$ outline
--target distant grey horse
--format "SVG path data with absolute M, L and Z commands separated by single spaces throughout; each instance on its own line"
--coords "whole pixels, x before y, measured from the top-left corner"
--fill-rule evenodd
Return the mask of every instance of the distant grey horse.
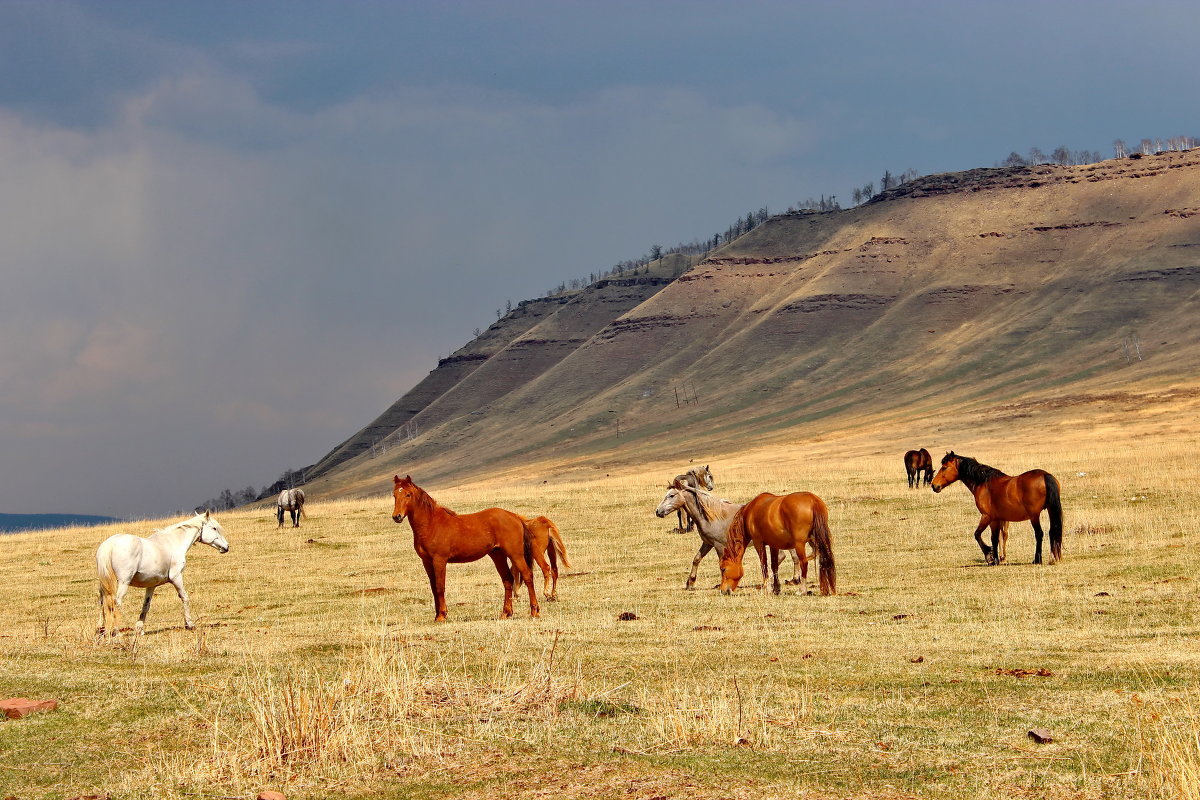
M 277 513 L 278 527 L 282 528 L 284 524 L 284 511 L 290 512 L 293 527 L 299 527 L 299 518 L 307 515 L 304 511 L 305 495 L 304 491 L 300 489 L 288 489 L 281 492 L 277 501 Z
M 708 465 L 701 467 L 696 467 L 683 474 L 677 476 L 667 485 L 670 487 L 680 480 L 686 485 L 696 489 L 700 487 L 711 492 L 714 488 L 714 480 Z M 677 511 L 678 531 L 682 533 L 689 532 L 694 529 L 694 523 L 692 517 L 688 516 L 685 529 L 684 524 L 685 515 L 682 508 Z
M 674 511 L 686 511 L 690 519 L 694 519 L 701 539 L 701 546 L 694 559 L 689 577 L 684 589 L 693 589 L 697 576 L 698 567 L 704 556 L 711 550 L 716 549 L 720 553 L 724 550 L 727 530 L 734 516 L 742 506 L 719 498 L 702 490 L 688 486 L 682 479 L 677 479 L 656 510 L 656 515 L 661 518 Z M 794 568 L 794 576 L 790 583 L 800 585 L 803 593 L 807 569 L 807 563 L 796 550 L 790 550 Z

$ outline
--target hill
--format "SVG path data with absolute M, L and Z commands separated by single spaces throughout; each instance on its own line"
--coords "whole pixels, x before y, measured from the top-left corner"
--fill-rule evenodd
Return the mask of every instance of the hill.
M 679 265 L 659 265 L 647 276 L 600 282 L 572 296 L 528 302 L 437 367 L 427 379 L 316 465 L 314 492 L 331 496 L 381 491 L 380 477 L 403 471 L 442 483 L 537 467 L 545 477 L 580 469 L 734 453 L 754 445 L 829 436 L 871 425 L 895 437 L 929 431 L 950 420 L 1030 419 L 1039 412 L 1070 415 L 1118 404 L 1194 403 L 1199 355 L 1195 297 L 1200 285 L 1200 151 L 1068 167 L 1050 166 L 980 170 L 918 178 L 854 210 L 779 215 L 671 279 Z

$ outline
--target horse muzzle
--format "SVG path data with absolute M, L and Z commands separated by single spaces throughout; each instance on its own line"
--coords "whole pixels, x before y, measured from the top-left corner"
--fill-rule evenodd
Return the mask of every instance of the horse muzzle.
M 224 554 L 229 552 L 230 548 L 227 544 L 226 546 L 217 548 L 220 553 Z
M 401 523 L 404 517 L 403 515 L 397 515 L 393 514 L 392 518 L 395 523 Z
M 656 510 L 655 513 L 658 518 L 662 518 L 666 516 L 668 512 L 664 512 L 661 510 Z
M 943 487 L 936 485 L 931 484 L 932 491 L 935 493 L 940 493 Z

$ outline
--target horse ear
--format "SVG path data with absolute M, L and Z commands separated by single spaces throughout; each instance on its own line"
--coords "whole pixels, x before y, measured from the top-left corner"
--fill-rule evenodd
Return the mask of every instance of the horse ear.
M 400 485 L 402 481 L 398 475 L 394 475 L 394 484 L 398 486 L 399 485 Z
M 211 518 L 211 510 L 207 509 L 206 509 L 204 513 L 205 518 L 206 520 L 210 518 Z

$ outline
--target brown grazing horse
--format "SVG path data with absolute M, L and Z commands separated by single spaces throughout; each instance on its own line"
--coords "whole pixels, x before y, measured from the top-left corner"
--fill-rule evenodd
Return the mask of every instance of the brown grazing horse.
M 908 479 L 909 488 L 919 488 L 922 484 L 922 472 L 924 484 L 930 485 L 933 474 L 933 464 L 931 455 L 924 447 L 919 450 L 911 450 L 906 452 L 904 456 L 904 463 Z
M 445 576 L 447 563 L 464 563 L 476 561 L 486 555 L 491 557 L 504 584 L 505 596 L 501 618 L 511 617 L 513 612 L 513 574 L 509 566 L 511 562 L 528 587 L 531 617 L 539 617 L 539 608 L 532 580 L 532 574 L 524 555 L 526 526 L 522 516 L 499 508 L 491 508 L 473 513 L 460 515 L 441 506 L 408 476 L 402 479 L 398 475 L 394 477 L 394 522 L 399 523 L 407 516 L 413 531 L 414 547 L 426 570 L 434 597 L 437 622 L 446 621 Z
M 722 576 L 720 587 L 722 593 L 729 594 L 736 589 L 743 574 L 743 560 L 748 536 L 759 555 L 763 576 L 763 591 L 767 591 L 767 560 L 765 548 L 770 547 L 773 592 L 780 593 L 780 583 L 777 569 L 781 551 L 794 549 L 803 556 L 806 544 L 812 541 L 819 559 L 819 582 L 821 595 L 836 594 L 836 573 L 826 504 L 817 496 L 807 491 L 780 496 L 768 493 L 759 494 L 737 512 L 729 526 L 721 562 Z
M 1006 558 L 1007 522 L 1030 521 L 1037 539 L 1033 564 L 1042 564 L 1043 531 L 1040 524 L 1040 514 L 1044 508 L 1048 512 L 1051 564 L 1062 559 L 1062 512 L 1059 482 L 1053 475 L 1039 468 L 1013 477 L 969 457 L 957 455 L 952 451 L 944 457 L 931 485 L 934 493 L 960 480 L 971 492 L 982 516 L 974 534 L 988 564 L 997 565 Z M 991 527 L 991 548 L 984 543 L 981 534 L 986 527 Z
M 557 601 L 557 587 L 558 573 L 557 558 L 561 556 L 564 568 L 571 567 L 561 535 L 554 522 L 544 516 L 540 516 L 533 519 L 526 519 L 525 546 L 526 563 L 533 559 L 539 566 L 544 576 L 543 598 L 552 601 Z M 524 582 L 520 573 L 516 572 L 514 576 L 515 590 L 519 590 Z

